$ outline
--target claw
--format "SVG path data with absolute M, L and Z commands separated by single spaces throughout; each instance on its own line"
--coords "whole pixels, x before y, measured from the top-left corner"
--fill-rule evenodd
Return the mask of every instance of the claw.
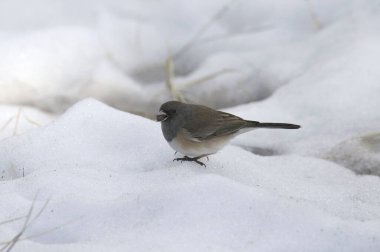
M 177 158 L 173 159 L 173 163 L 175 161 L 180 161 L 182 163 L 184 161 L 190 161 L 195 162 L 200 165 L 206 167 L 206 165 L 202 162 L 197 159 L 199 159 L 203 157 L 204 156 L 195 157 L 191 158 L 187 156 L 185 156 L 181 158 Z

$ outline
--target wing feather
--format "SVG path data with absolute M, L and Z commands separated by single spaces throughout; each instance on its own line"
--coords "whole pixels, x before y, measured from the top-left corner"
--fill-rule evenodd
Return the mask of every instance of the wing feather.
M 238 131 L 247 125 L 246 121 L 241 118 L 228 113 L 223 112 L 214 110 L 207 107 L 202 106 L 198 105 L 194 105 L 193 111 L 196 113 L 192 113 L 190 120 L 183 126 L 190 138 L 197 139 L 199 141 L 214 137 L 232 134 Z

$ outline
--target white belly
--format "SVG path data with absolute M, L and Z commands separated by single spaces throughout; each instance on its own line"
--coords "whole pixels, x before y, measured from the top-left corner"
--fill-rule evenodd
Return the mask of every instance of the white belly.
M 167 143 L 176 151 L 184 155 L 192 157 L 196 157 L 204 155 L 209 155 L 213 154 L 217 152 L 225 146 L 232 137 L 233 136 L 229 136 L 219 137 L 215 139 L 210 140 L 198 141 L 194 141 L 190 139 L 183 137 L 178 136 L 171 141 Z

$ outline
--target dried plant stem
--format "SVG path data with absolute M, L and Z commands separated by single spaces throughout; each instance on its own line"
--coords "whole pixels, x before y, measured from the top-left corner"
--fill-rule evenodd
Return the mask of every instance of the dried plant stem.
M 19 107 L 16 115 L 16 120 L 13 132 L 13 136 L 17 135 L 17 131 L 19 124 L 21 114 L 22 110 L 22 109 L 23 108 Z
M 315 10 L 312 5 L 311 0 L 305 0 L 308 7 L 308 10 L 311 18 L 317 30 L 320 30 L 322 27 L 321 23 L 315 11 Z
M 4 251 L 8 252 L 11 251 L 11 250 L 19 240 L 20 238 L 24 233 L 28 227 L 29 226 L 29 222 L 33 212 L 35 203 L 36 201 L 36 197 L 35 197 L 30 208 L 29 209 L 28 214 L 27 214 L 23 225 L 20 231 L 9 241 L 4 243 L 5 245 L 1 248 L 0 249 L 1 252 Z
M 14 136 L 18 134 L 19 125 L 22 117 L 29 123 L 38 127 L 42 126 L 41 125 L 41 124 L 25 115 L 25 114 L 22 107 L 19 107 L 16 114 L 8 119 L 3 125 L 0 129 L 0 133 L 6 129 L 13 120 L 16 120 L 13 128 L 13 132 L 12 135 Z
M 165 63 L 166 77 L 166 88 L 168 89 L 173 100 L 181 101 L 182 102 L 186 102 L 186 99 L 180 90 L 176 86 L 175 79 L 175 75 L 174 60 L 189 50 L 198 42 L 199 42 L 204 33 L 210 28 L 215 21 L 219 19 L 227 12 L 230 7 L 231 3 L 236 0 L 231 0 L 220 8 L 194 35 L 188 42 L 173 55 L 169 55 Z M 216 72 L 205 76 L 193 81 L 188 82 L 180 86 L 184 87 L 188 87 L 196 85 L 213 79 L 221 75 L 234 71 L 235 70 L 229 69 L 223 69 Z
M 173 55 L 173 58 L 177 58 L 190 49 L 193 45 L 197 43 L 204 33 L 212 26 L 214 22 L 222 17 L 228 10 L 233 0 L 232 0 L 228 3 L 227 3 L 220 8 L 210 19 L 209 21 L 204 24 L 184 46 Z
M 223 69 L 216 72 L 205 76 L 190 82 L 189 82 L 183 85 L 186 87 L 189 87 L 195 85 L 214 79 L 222 75 L 236 71 L 237 70 L 231 69 Z
M 183 96 L 176 88 L 176 86 L 174 82 L 175 77 L 174 72 L 174 65 L 173 61 L 171 57 L 169 57 L 166 61 L 165 67 L 166 69 L 166 86 L 170 93 L 173 99 L 178 101 L 185 102 L 185 98 Z
M 0 248 L 0 252 L 7 252 L 11 251 L 13 247 L 17 244 L 17 242 L 28 239 L 37 237 L 54 231 L 65 225 L 63 225 L 47 230 L 38 234 L 33 235 L 25 237 L 23 237 L 23 236 L 26 231 L 36 220 L 40 218 L 41 214 L 44 212 L 50 200 L 46 200 L 45 202 L 38 212 L 33 217 L 33 213 L 35 209 L 35 205 L 37 198 L 38 194 L 36 194 L 26 216 L 23 216 L 8 220 L 0 223 L 0 225 L 7 223 L 13 222 L 18 220 L 25 219 L 21 229 L 20 230 L 11 240 L 4 242 L 0 243 L 0 245 L 4 245 L 4 246 Z
M 1 127 L 0 132 L 0 133 L 12 122 L 15 118 L 15 116 L 13 116 L 7 120 L 5 124 Z
M 8 220 L 1 222 L 0 221 L 0 225 L 1 225 L 13 222 L 26 218 L 26 216 L 22 216 L 18 217 Z
M 27 114 L 23 113 L 23 116 L 29 123 L 34 125 L 38 127 L 41 127 L 42 125 L 36 121 L 32 119 L 25 115 Z

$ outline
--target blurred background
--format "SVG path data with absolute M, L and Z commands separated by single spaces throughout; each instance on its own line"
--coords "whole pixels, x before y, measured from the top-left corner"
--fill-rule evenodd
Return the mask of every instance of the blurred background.
M 379 64 L 380 48 L 379 17 L 380 5 L 378 0 L 288 0 L 284 1 L 266 0 L 210 0 L 197 2 L 165 0 L 0 0 L 0 137 L 4 138 L 50 122 L 75 103 L 87 97 L 92 97 L 118 109 L 130 112 L 153 119 L 161 102 L 174 99 L 203 104 L 219 109 L 250 103 L 265 112 L 254 114 L 264 119 L 268 114 L 279 119 L 289 119 L 325 125 L 321 123 L 342 116 L 345 127 L 351 119 L 341 114 L 348 110 L 358 121 L 369 117 L 363 112 L 379 106 Z M 370 127 L 355 128 L 355 133 L 370 132 L 379 126 L 377 122 Z M 244 110 L 247 116 L 253 114 L 248 110 Z M 372 113 L 372 120 L 379 117 Z M 287 109 L 279 111 L 276 107 Z
M 79 100 L 85 97 L 94 97 L 117 108 L 150 117 L 155 113 L 157 105 L 177 95 L 191 102 L 207 104 L 216 108 L 221 108 L 264 99 L 280 87 L 299 75 L 302 68 L 304 54 L 297 52 L 291 53 L 283 52 L 291 45 L 307 39 L 321 29 L 352 13 L 355 6 L 355 1 L 340 0 L 328 1 L 296 0 L 278 1 L 210 0 L 197 3 L 169 0 L 127 0 L 79 0 L 1 0 L 0 5 L 0 103 L 32 106 L 47 112 L 60 113 Z

